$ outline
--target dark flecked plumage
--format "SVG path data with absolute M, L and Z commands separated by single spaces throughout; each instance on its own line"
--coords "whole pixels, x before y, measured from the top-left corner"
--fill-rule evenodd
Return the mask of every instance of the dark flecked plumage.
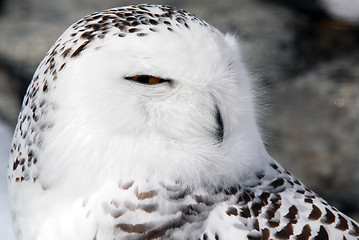
M 181 30 L 191 32 L 194 26 L 199 26 L 205 31 L 218 31 L 189 12 L 168 6 L 162 6 L 143 4 L 120 8 L 115 8 L 95 13 L 85 17 L 73 24 L 59 39 L 49 51 L 37 70 L 25 96 L 12 143 L 8 175 L 9 184 L 15 193 L 12 197 L 14 207 L 12 217 L 15 224 L 15 234 L 21 239 L 50 239 L 48 235 L 42 233 L 54 227 L 53 237 L 69 233 L 81 233 L 84 239 L 204 239 L 254 239 L 258 240 L 281 239 L 314 240 L 331 239 L 359 239 L 359 229 L 358 224 L 329 205 L 273 160 L 268 160 L 268 165 L 237 183 L 228 185 L 221 183 L 215 186 L 203 184 L 195 187 L 186 185 L 179 181 L 159 181 L 148 178 L 144 179 L 124 179 L 121 183 L 115 182 L 115 188 L 100 193 L 83 190 L 85 193 L 70 192 L 66 189 L 61 189 L 61 200 L 53 195 L 54 187 L 45 178 L 56 174 L 38 166 L 46 160 L 46 156 L 40 154 L 48 147 L 43 144 L 45 133 L 49 131 L 57 124 L 54 113 L 58 107 L 51 97 L 56 93 L 57 83 L 62 81 L 60 74 L 91 50 L 100 50 L 109 39 L 141 39 L 165 32 L 169 34 L 179 34 Z M 27 203 L 41 211 L 50 206 L 57 206 L 56 211 L 47 213 L 53 217 L 39 230 L 23 221 Z M 215 126 L 213 136 L 219 146 L 225 140 L 226 123 L 222 117 L 219 105 L 213 106 Z M 70 226 L 58 224 L 65 211 L 78 226 L 87 226 L 74 229 Z M 30 196 L 39 196 L 38 198 L 24 199 L 22 194 L 28 193 L 24 186 L 32 189 Z M 87 136 L 77 141 L 77 145 L 87 145 Z M 72 183 L 76 187 L 82 177 L 75 176 Z M 92 170 L 92 166 L 86 162 L 83 172 Z M 62 155 L 58 155 L 58 168 L 62 166 Z M 89 181 L 96 179 L 95 175 L 85 179 Z M 99 168 L 98 175 L 106 175 Z M 71 159 L 76 166 L 78 159 Z M 163 80 L 167 85 L 170 80 Z M 24 192 L 17 192 L 21 187 Z

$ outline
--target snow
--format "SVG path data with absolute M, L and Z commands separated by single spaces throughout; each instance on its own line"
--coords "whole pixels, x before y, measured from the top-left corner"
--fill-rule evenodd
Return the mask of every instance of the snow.
M 322 4 L 326 7 L 327 11 L 335 18 L 350 22 L 354 24 L 359 24 L 359 0 L 347 0 L 343 1 L 333 0 L 322 0 Z
M 9 126 L 0 120 L 0 239 L 5 240 L 12 240 L 14 239 L 12 231 L 9 208 L 7 190 L 7 168 L 10 148 L 12 137 L 12 132 Z

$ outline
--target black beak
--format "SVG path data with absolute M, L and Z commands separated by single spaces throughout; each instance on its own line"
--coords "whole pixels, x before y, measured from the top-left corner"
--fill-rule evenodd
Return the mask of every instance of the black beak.
M 216 129 L 214 133 L 216 138 L 217 138 L 217 139 L 220 144 L 223 140 L 224 133 L 223 124 L 223 120 L 220 112 L 218 106 L 216 106 Z

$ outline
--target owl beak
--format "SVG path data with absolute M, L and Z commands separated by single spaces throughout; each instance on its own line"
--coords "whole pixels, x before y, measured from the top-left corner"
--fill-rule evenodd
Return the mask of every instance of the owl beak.
M 215 109 L 216 119 L 216 127 L 214 133 L 215 136 L 218 141 L 218 143 L 222 143 L 223 141 L 224 133 L 223 120 L 219 109 L 217 105 L 216 105 Z

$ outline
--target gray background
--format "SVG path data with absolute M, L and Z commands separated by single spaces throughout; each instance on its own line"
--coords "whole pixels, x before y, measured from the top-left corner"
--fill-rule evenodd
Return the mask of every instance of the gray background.
M 188 10 L 224 32 L 231 32 L 238 36 L 242 45 L 242 53 L 251 72 L 260 87 L 259 92 L 261 115 L 259 120 L 268 150 L 273 157 L 308 186 L 347 214 L 359 221 L 359 56 L 359 26 L 331 18 L 315 0 L 292 1 L 288 0 L 219 0 L 197 1 L 186 0 L 182 1 L 146 1 L 146 3 L 164 3 Z M 13 131 L 23 96 L 34 71 L 46 52 L 63 31 L 71 24 L 80 18 L 95 11 L 115 7 L 139 3 L 141 1 L 87 0 L 60 0 L 18 0 L 0 1 L 0 121 Z M 0 156 L 1 173 L 5 172 L 7 156 Z M 9 144 L 5 138 L 6 133 L 1 133 L 0 144 Z

